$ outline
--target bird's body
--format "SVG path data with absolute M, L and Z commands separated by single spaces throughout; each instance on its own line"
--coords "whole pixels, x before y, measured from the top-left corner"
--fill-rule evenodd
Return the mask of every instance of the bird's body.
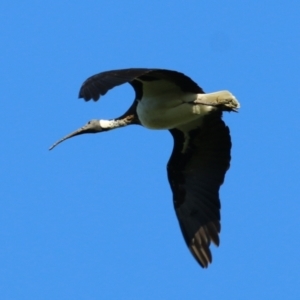
M 110 89 L 118 85 L 128 82 L 133 86 L 136 94 L 134 102 L 127 112 L 118 118 L 110 120 L 92 120 L 84 126 L 56 143 L 51 148 L 66 139 L 80 134 L 101 132 L 133 124 L 140 125 L 150 129 L 166 129 L 170 131 L 174 139 L 174 148 L 167 166 L 169 183 L 173 192 L 173 200 L 175 209 L 184 238 L 193 255 L 202 267 L 207 267 L 211 260 L 210 243 L 219 244 L 220 221 L 220 210 L 219 189 L 224 180 L 225 173 L 229 167 L 231 143 L 229 130 L 222 120 L 222 111 L 235 111 L 239 108 L 239 104 L 233 95 L 227 91 L 223 91 L 207 94 L 193 81 L 183 74 L 175 71 L 156 69 L 125 69 L 100 73 L 87 79 L 82 86 L 79 95 L 87 101 L 91 99 L 96 101 Z
M 142 125 L 150 129 L 171 129 L 182 123 L 185 123 L 191 120 L 192 116 L 192 107 L 186 103 L 195 99 L 195 95 L 191 93 L 185 93 L 178 87 L 174 88 L 174 84 L 165 80 L 160 80 L 160 82 L 143 82 L 143 97 L 138 100 L 137 109 L 137 114 Z M 154 89 L 150 88 L 155 85 Z

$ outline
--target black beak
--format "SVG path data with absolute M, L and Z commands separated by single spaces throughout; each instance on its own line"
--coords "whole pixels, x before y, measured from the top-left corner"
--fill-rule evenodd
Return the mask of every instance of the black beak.
M 51 150 L 59 144 L 64 141 L 75 136 L 87 133 L 96 133 L 102 131 L 99 123 L 98 121 L 96 125 L 95 122 L 91 121 L 87 123 L 87 124 L 73 132 L 67 135 L 53 144 L 49 149 L 50 150 Z

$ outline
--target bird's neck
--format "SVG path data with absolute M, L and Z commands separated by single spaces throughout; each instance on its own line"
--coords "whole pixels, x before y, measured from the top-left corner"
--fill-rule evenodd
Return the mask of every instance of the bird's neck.
M 127 115 L 127 116 L 109 120 L 102 120 L 104 119 L 99 120 L 99 123 L 102 128 L 106 130 L 110 130 L 126 126 L 132 124 L 134 124 L 135 116 L 133 115 Z

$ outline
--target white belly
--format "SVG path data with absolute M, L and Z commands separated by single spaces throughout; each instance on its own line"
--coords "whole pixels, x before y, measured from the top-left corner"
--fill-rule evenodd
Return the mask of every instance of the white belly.
M 147 81 L 143 81 L 143 96 L 137 106 L 137 114 L 143 126 L 150 129 L 171 129 L 198 119 L 200 119 L 213 108 L 210 106 L 192 103 L 197 99 L 198 94 L 184 92 L 172 82 L 161 79 L 163 80 Z
M 168 93 L 157 96 L 144 98 L 138 103 L 137 108 L 137 113 L 140 121 L 144 127 L 151 129 L 171 129 L 198 119 L 200 119 L 211 110 L 211 106 L 196 105 L 192 103 L 196 98 L 198 96 L 195 94 L 188 94 L 182 93 L 181 97 L 177 95 L 179 93 L 173 94 Z

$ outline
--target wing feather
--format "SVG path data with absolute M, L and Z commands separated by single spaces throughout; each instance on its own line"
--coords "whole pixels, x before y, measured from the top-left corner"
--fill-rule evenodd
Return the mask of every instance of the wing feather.
M 168 164 L 168 176 L 171 188 L 173 192 L 174 206 L 184 238 L 193 255 L 202 267 L 207 267 L 212 259 L 211 253 L 209 247 L 211 242 L 219 246 L 220 218 L 220 208 L 219 189 L 224 180 L 225 174 L 229 167 L 230 161 L 231 140 L 229 130 L 221 118 L 221 111 L 209 114 L 205 119 L 202 125 L 189 132 L 183 132 L 178 129 L 169 130 L 174 138 L 174 149 Z M 187 137 L 189 141 L 188 147 L 182 148 Z
M 82 98 L 88 101 L 92 99 L 96 101 L 102 96 L 106 94 L 109 90 L 119 85 L 126 83 L 130 83 L 133 87 L 137 95 L 141 92 L 137 88 L 137 84 L 133 84 L 138 79 L 148 81 L 163 79 L 168 80 L 181 87 L 181 90 L 194 93 L 204 93 L 202 89 L 191 79 L 187 76 L 182 73 L 176 71 L 161 69 L 133 68 L 129 69 L 124 69 L 108 71 L 100 73 L 90 77 L 83 83 L 79 92 L 79 98 Z

